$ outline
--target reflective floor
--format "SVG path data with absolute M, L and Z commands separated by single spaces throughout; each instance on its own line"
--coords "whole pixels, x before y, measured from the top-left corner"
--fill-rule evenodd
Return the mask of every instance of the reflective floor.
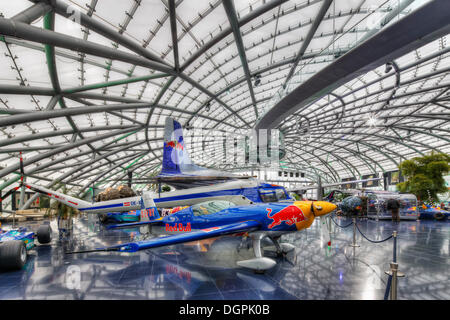
M 105 231 L 92 216 L 75 219 L 72 236 L 59 240 L 56 221 L 50 222 L 54 232 L 51 245 L 40 245 L 29 252 L 28 261 L 22 271 L 0 272 L 0 299 L 376 299 L 383 300 L 387 279 L 385 273 L 392 258 L 393 240 L 380 243 L 369 243 L 358 234 L 356 239 L 360 247 L 352 248 L 352 227 L 339 228 L 332 221 L 332 247 L 327 248 L 317 220 L 308 230 L 283 236 L 282 241 L 295 244 L 296 249 L 283 258 L 278 258 L 267 248 L 264 255 L 274 258 L 278 263 L 274 268 L 261 275 L 237 266 L 235 262 L 253 257 L 252 249 L 245 242 L 240 250 L 241 237 L 226 237 L 144 251 L 131 254 L 102 252 L 67 255 L 63 252 L 70 250 L 95 248 L 150 236 L 145 228 Z M 398 261 L 400 269 L 407 277 L 399 279 L 398 298 L 403 299 L 450 299 L 450 262 L 449 258 L 450 240 L 450 223 L 433 221 L 403 221 L 398 224 L 387 221 L 362 220 L 357 223 L 367 238 L 375 240 L 385 239 L 394 229 L 398 229 Z M 336 218 L 337 224 L 346 225 L 350 221 L 343 218 Z M 36 229 L 39 224 L 27 224 Z

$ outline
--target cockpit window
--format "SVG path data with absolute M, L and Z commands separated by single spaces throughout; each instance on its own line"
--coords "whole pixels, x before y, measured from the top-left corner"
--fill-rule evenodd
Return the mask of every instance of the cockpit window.
M 263 202 L 276 202 L 277 200 L 277 199 L 276 195 L 274 191 L 269 191 L 271 192 L 260 192 L 260 195 Z
M 283 189 L 276 189 L 276 195 L 278 200 L 282 200 L 286 199 L 286 195 Z
M 197 216 L 205 215 L 215 213 L 235 205 L 235 204 L 229 201 L 221 200 L 211 200 L 213 201 L 208 201 L 197 204 L 192 206 L 192 210 L 194 215 Z
M 284 189 L 278 188 L 280 189 L 261 189 L 259 190 L 260 196 L 263 202 L 276 202 L 280 200 L 283 200 L 287 198 Z

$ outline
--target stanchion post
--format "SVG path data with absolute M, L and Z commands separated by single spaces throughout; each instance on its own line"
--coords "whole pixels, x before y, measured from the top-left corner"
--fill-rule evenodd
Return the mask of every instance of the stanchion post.
M 397 258 L 396 260 L 397 252 L 396 254 L 397 248 L 397 231 L 393 231 L 393 262 L 396 263 L 397 263 Z
M 405 277 L 405 274 L 399 271 L 398 272 L 397 254 L 397 239 L 398 233 L 397 231 L 393 231 L 393 263 L 396 263 L 397 265 L 396 277 Z M 389 275 L 393 275 L 392 272 L 392 267 L 391 270 L 387 271 L 384 272 Z
M 390 300 L 397 300 L 397 280 L 398 264 L 395 262 L 391 262 L 390 265 L 392 274 L 392 278 L 390 296 Z
M 353 242 L 350 246 L 355 248 L 357 247 L 361 247 L 357 244 L 356 243 L 356 218 L 352 218 L 353 224 Z

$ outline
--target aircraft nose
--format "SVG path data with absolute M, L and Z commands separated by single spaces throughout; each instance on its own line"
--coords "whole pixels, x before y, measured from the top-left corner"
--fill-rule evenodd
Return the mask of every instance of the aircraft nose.
M 323 201 L 314 201 L 313 204 L 314 208 L 314 212 L 315 212 L 317 216 L 321 216 L 329 213 L 336 209 L 338 207 L 334 204 L 329 202 Z

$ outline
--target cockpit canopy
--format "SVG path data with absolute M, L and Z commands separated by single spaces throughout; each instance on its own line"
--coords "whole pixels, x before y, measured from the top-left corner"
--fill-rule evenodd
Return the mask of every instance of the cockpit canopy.
M 223 200 L 212 200 L 196 204 L 191 207 L 193 212 L 194 216 L 198 216 L 212 214 L 236 205 L 235 203 L 229 201 Z
M 262 201 L 266 203 L 269 202 L 277 202 L 281 200 L 286 200 L 287 198 L 285 191 L 283 188 L 259 188 L 259 193 Z

